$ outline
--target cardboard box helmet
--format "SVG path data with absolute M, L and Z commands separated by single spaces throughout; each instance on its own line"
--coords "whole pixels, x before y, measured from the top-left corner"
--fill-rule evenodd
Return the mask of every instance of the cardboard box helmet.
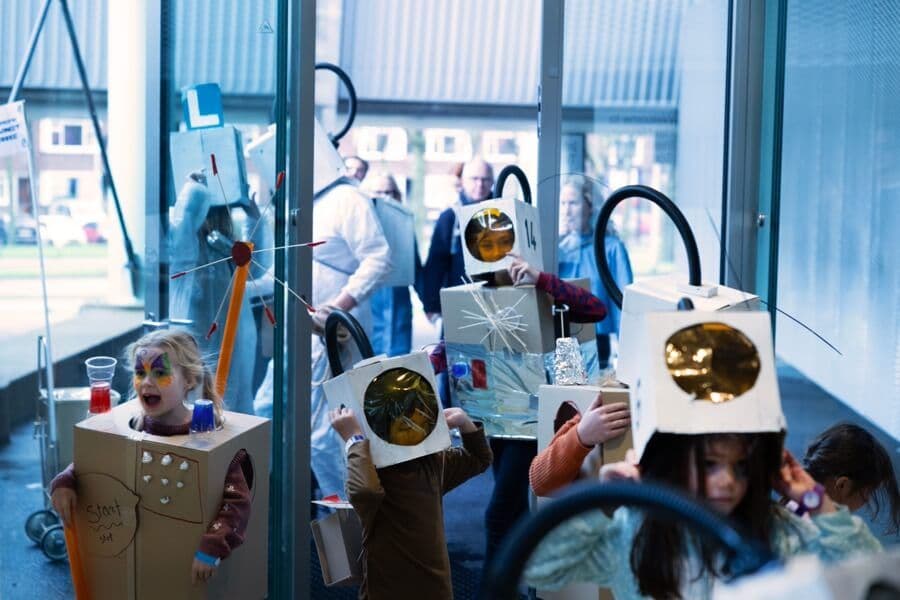
M 532 204 L 531 191 L 523 171 L 515 165 L 509 165 L 503 169 L 497 179 L 493 194 L 494 198 L 471 204 L 457 207 L 457 217 L 461 235 L 465 270 L 469 277 L 504 270 L 515 260 L 507 255 L 511 251 L 539 270 L 543 270 L 543 260 L 536 208 Z M 510 175 L 515 176 L 523 191 L 524 201 L 500 197 L 504 184 Z
M 640 458 L 652 436 L 657 432 L 687 434 L 780 432 L 787 429 L 779 394 L 769 316 L 766 311 L 713 313 L 687 310 L 673 313 L 650 313 L 643 316 L 641 329 L 635 333 L 635 352 L 639 359 L 637 366 L 638 377 L 631 388 L 632 432 L 635 450 Z
M 644 315 L 648 312 L 677 310 L 682 299 L 688 298 L 696 310 L 712 312 L 731 311 L 754 311 L 759 309 L 759 296 L 724 286 L 703 283 L 698 248 L 688 221 L 672 200 L 662 193 L 647 186 L 634 185 L 623 187 L 613 192 L 602 206 L 594 231 L 596 263 L 601 280 L 610 297 L 621 309 L 621 321 L 619 337 L 619 360 L 617 366 L 617 379 L 633 387 L 638 375 L 637 366 L 638 359 L 634 338 Z M 624 296 L 611 273 L 604 248 L 604 237 L 612 212 L 618 204 L 627 199 L 636 197 L 646 199 L 660 207 L 673 222 L 686 248 L 689 273 L 688 281 L 684 282 L 679 275 L 673 274 L 641 280 L 626 286 Z
M 338 142 L 349 130 L 353 123 L 356 113 L 357 99 L 355 89 L 348 75 L 339 66 L 325 62 L 320 62 L 315 65 L 315 70 L 326 70 L 335 73 L 347 87 L 350 106 L 346 123 L 336 134 L 327 133 L 317 118 L 313 118 L 314 128 L 314 163 L 313 188 L 315 195 L 320 193 L 344 176 L 345 170 L 343 159 L 337 151 Z M 247 145 L 247 155 L 256 166 L 269 190 L 274 191 L 277 183 L 276 160 L 276 140 L 277 136 L 276 125 L 272 123 L 266 133 Z
M 333 377 L 322 384 L 330 408 L 351 407 L 356 414 L 361 428 L 369 441 L 373 463 L 377 469 L 415 459 L 451 447 L 449 433 L 437 393 L 437 386 L 431 364 L 424 351 L 392 358 L 381 356 L 375 357 L 366 334 L 353 316 L 341 310 L 335 310 L 327 317 L 325 329 L 326 352 Z M 361 352 L 364 359 L 347 372 L 343 369 L 341 344 L 339 340 L 340 327 L 344 327 Z

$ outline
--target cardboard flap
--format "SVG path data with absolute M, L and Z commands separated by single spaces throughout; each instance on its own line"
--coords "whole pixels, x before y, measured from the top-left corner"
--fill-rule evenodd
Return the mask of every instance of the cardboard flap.
M 100 473 L 78 473 L 78 501 L 76 505 L 75 517 L 80 549 L 88 554 L 110 557 L 118 556 L 132 543 L 137 529 L 137 506 L 139 498 L 126 485 L 116 478 Z

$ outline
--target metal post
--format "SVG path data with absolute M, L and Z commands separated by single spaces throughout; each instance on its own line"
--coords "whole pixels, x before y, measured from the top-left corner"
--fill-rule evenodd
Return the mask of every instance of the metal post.
M 32 59 L 40 33 L 42 30 L 52 0 L 45 0 L 31 35 L 25 57 L 20 67 L 8 98 L 7 103 L 15 101 L 21 89 Z

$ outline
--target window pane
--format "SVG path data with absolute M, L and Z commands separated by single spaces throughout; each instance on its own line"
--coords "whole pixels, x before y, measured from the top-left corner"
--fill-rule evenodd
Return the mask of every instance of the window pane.
M 625 185 L 642 184 L 656 188 L 674 200 L 690 222 L 699 245 L 704 280 L 718 280 L 723 148 L 727 14 L 727 2 L 672 0 L 664 2 L 632 2 L 628 0 L 570 0 L 566 4 L 563 87 L 563 153 L 560 167 L 563 174 L 584 173 L 589 178 L 595 216 L 607 194 Z M 628 200 L 619 205 L 612 218 L 617 234 L 625 244 L 636 277 L 676 270 L 686 272 L 685 252 L 673 226 L 660 210 L 645 201 Z M 572 228 L 581 229 L 581 221 L 561 224 L 561 234 Z M 567 175 L 560 176 L 560 187 L 566 187 Z
M 785 316 L 778 315 L 776 344 L 779 354 L 827 390 L 895 437 L 900 437 L 900 285 L 897 268 L 900 250 L 897 232 L 900 219 L 897 179 L 900 172 L 900 122 L 896 108 L 900 90 L 900 41 L 895 33 L 900 25 L 900 5 L 889 0 L 855 3 L 852 11 L 844 5 L 820 0 L 793 0 L 788 3 L 778 275 L 778 306 L 821 334 L 840 350 L 841 356 Z
M 65 125 L 64 130 L 64 143 L 68 146 L 80 146 L 82 143 L 82 130 L 80 126 Z

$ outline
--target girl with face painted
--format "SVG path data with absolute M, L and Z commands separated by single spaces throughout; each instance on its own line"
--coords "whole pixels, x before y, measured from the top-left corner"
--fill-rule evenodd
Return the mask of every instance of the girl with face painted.
M 223 404 L 214 387 L 214 377 L 204 363 L 196 339 L 182 330 L 158 330 L 145 335 L 126 349 L 127 363 L 133 365 L 133 399 L 138 399 L 142 413 L 132 421 L 132 428 L 159 436 L 188 435 L 193 411 L 185 404 L 189 393 L 198 389 L 199 396 L 213 402 L 217 425 L 223 422 Z M 249 455 L 241 449 L 232 459 L 226 476 L 220 509 L 199 541 L 191 569 L 191 578 L 195 585 L 210 578 L 221 560 L 226 558 L 242 543 L 250 516 L 253 470 Z M 54 508 L 67 526 L 71 526 L 76 502 L 77 467 L 72 463 L 51 481 L 51 500 Z

